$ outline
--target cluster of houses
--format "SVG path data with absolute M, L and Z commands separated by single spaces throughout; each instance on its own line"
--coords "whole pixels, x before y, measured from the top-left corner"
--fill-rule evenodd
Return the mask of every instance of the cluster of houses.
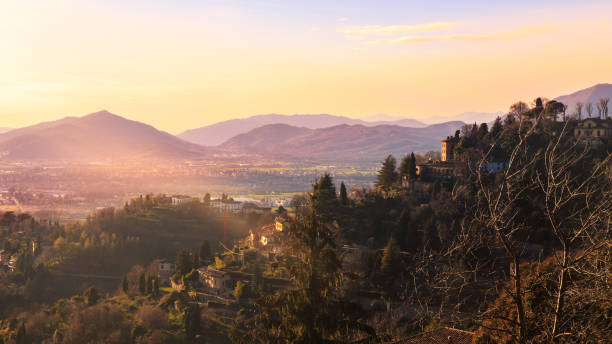
M 0 270 L 9 271 L 14 271 L 16 268 L 17 262 L 19 258 L 19 254 L 12 254 L 7 251 L 3 250 L 0 250 Z

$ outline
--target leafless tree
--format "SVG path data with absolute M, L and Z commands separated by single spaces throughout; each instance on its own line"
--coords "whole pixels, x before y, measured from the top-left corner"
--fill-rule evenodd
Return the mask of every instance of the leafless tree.
M 516 309 L 517 320 L 509 320 L 518 326 L 518 342 L 526 343 L 528 323 L 525 314 L 525 306 L 523 300 L 523 278 L 520 265 L 525 251 L 525 244 L 519 240 L 529 226 L 522 214 L 520 204 L 534 186 L 529 176 L 539 158 L 540 152 L 530 152 L 526 139 L 534 132 L 543 115 L 541 113 L 534 124 L 530 124 L 530 128 L 526 130 L 519 129 L 519 141 L 510 154 L 507 167 L 502 173 L 500 181 L 495 183 L 487 182 L 484 165 L 486 160 L 482 160 L 479 167 L 476 171 L 479 191 L 477 196 L 479 207 L 475 215 L 476 222 L 494 233 L 494 238 L 509 258 L 510 271 L 509 276 L 512 281 L 513 288 L 511 292 L 513 304 Z
M 610 180 L 605 174 L 610 162 L 610 154 L 590 169 L 588 149 L 580 150 L 576 144 L 568 145 L 569 137 L 566 124 L 560 134 L 548 146 L 544 154 L 544 168 L 534 176 L 534 181 L 544 198 L 543 212 L 552 232 L 562 248 L 556 259 L 558 281 L 555 296 L 552 324 L 550 339 L 556 342 L 561 337 L 571 334 L 563 331 L 564 303 L 566 297 L 569 271 L 578 269 L 579 263 L 595 251 L 607 247 L 610 243 L 607 239 L 598 241 L 597 236 L 610 220 L 610 212 L 612 208 L 612 201 L 610 197 Z
M 583 107 L 584 104 L 581 102 L 577 102 L 575 106 L 576 110 L 576 112 L 578 120 L 581 120 L 582 111 Z
M 586 104 L 585 109 L 587 113 L 589 118 L 592 116 L 593 110 L 593 104 L 589 102 L 589 103 Z
M 602 119 L 606 119 L 608 115 L 608 105 L 610 98 L 608 97 L 603 97 L 605 98 L 600 98 L 598 106 L 598 109 L 600 109 L 600 115 Z

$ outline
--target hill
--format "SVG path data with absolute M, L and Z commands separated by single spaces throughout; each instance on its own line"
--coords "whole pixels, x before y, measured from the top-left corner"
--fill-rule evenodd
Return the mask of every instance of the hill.
M 12 128 L 4 127 L 0 127 L 0 134 L 5 133 L 11 130 L 12 130 Z
M 128 120 L 104 110 L 81 117 L 68 117 L 52 122 L 46 122 L 0 134 L 0 160 L 50 160 L 73 161 L 94 161 L 116 159 L 184 159 L 200 157 L 205 153 L 205 148 L 186 142 L 167 133 L 160 131 L 149 125 L 134 121 Z
M 264 157 L 286 159 L 317 159 L 341 161 L 378 161 L 389 153 L 399 157 L 411 152 L 419 152 L 423 153 L 429 150 L 439 150 L 441 139 L 452 134 L 465 123 L 456 121 L 443 123 L 420 128 L 413 128 L 394 125 L 382 125 L 371 127 L 360 125 L 340 125 L 327 128 L 315 129 L 279 124 L 267 125 L 236 136 L 219 146 L 220 149 L 239 154 L 256 154 Z
M 597 84 L 597 85 L 584 89 L 568 95 L 563 95 L 554 99 L 563 103 L 568 106 L 568 113 L 573 115 L 576 111 L 576 103 L 581 102 L 584 104 L 593 103 L 594 110 L 593 112 L 593 116 L 597 115 L 596 105 L 600 98 L 609 97 L 612 99 L 612 84 Z M 583 115 L 585 114 L 585 110 L 583 108 Z
M 265 115 L 258 115 L 241 119 L 234 119 L 221 122 L 211 125 L 186 131 L 177 136 L 187 141 L 205 146 L 216 146 L 237 135 L 245 133 L 262 126 L 273 124 L 284 124 L 292 126 L 313 129 L 325 128 L 344 124 L 353 125 L 373 126 L 385 124 L 391 124 L 404 126 L 421 127 L 426 125 L 414 119 L 403 119 L 395 121 L 369 121 L 345 117 L 326 114 L 312 114 L 290 115 L 269 114 Z

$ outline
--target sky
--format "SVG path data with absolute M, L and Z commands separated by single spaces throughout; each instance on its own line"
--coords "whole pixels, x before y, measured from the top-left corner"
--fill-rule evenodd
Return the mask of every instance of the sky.
M 153 0 L 57 1 L 0 0 L 0 126 L 19 127 L 69 116 L 81 116 L 101 109 L 175 133 L 228 119 L 268 113 L 326 113 L 355 117 L 383 114 L 415 118 L 455 115 L 467 111 L 495 112 L 506 110 L 512 102 L 543 96 L 552 98 L 600 83 L 612 82 L 612 4 L 608 1 L 494 1 L 461 1 L 263 0 Z

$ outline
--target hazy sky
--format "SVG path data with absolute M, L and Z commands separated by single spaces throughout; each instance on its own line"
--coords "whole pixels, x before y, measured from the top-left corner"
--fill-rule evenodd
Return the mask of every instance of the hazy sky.
M 220 0 L 151 0 L 57 1 L 0 0 L 0 126 L 18 127 L 71 115 L 78 116 L 103 109 L 174 133 L 226 119 L 265 113 L 328 113 L 357 117 L 383 113 L 416 118 L 435 115 L 451 115 L 466 111 L 504 111 L 514 100 L 530 100 L 539 95 L 553 97 L 612 80 L 612 4 L 608 1 L 442 1 Z

